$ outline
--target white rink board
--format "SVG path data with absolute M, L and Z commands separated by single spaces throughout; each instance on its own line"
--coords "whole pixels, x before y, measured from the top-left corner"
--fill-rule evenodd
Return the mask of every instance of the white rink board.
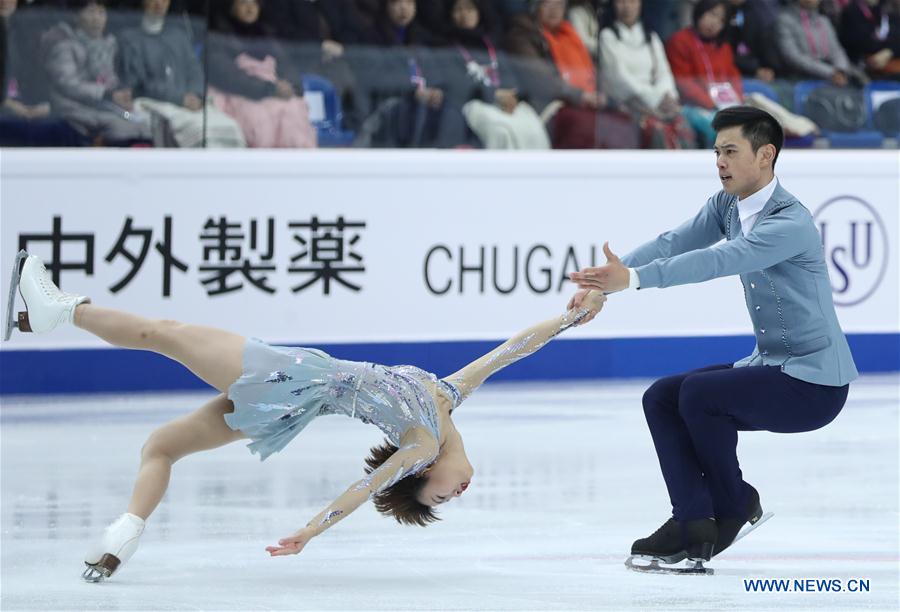
M 93 271 L 62 270 L 62 288 L 90 294 L 96 303 L 154 316 L 201 322 L 276 342 L 301 340 L 310 343 L 497 339 L 562 310 L 573 289 L 564 274 L 603 256 L 599 248 L 606 239 L 620 255 L 693 215 L 719 187 L 712 152 L 555 152 L 546 154 L 471 152 L 361 152 L 79 151 L 5 150 L 1 151 L 0 277 L 5 288 L 21 235 L 33 235 L 28 249 L 51 260 L 54 217 L 59 217 L 62 237 L 76 237 L 61 243 L 62 261 L 86 264 L 84 235 L 93 236 Z M 828 228 L 825 245 L 835 287 L 848 290 L 835 295 L 840 319 L 846 333 L 897 333 L 900 329 L 898 249 L 900 245 L 900 152 L 784 151 L 777 165 L 780 179 Z M 726 278 L 687 288 L 623 293 L 610 300 L 602 324 L 572 331 L 573 338 L 745 335 L 750 329 L 738 279 Z M 311 228 L 291 228 L 288 224 L 313 220 L 366 223 L 343 231 L 343 257 L 332 266 L 365 268 L 339 275 L 361 289 L 356 292 L 334 280 L 326 296 L 321 279 L 298 293 L 290 290 L 315 276 L 312 272 L 290 272 L 288 268 L 320 268 L 337 253 L 323 248 L 313 254 Z M 256 288 L 241 276 L 242 290 L 210 296 L 201 281 L 216 275 L 200 266 L 240 266 L 244 260 L 268 268 L 250 273 L 275 293 Z M 99 347 L 102 343 L 70 328 L 48 337 L 19 336 L 9 349 Z M 171 269 L 170 297 L 163 297 L 163 258 L 154 246 L 163 241 L 164 218 L 171 218 L 171 252 L 188 270 Z M 116 294 L 109 290 L 133 269 L 123 252 L 141 252 L 140 229 L 152 232 L 145 261 L 131 281 Z M 224 217 L 240 236 L 224 250 L 215 250 L 214 230 L 203 227 Z M 460 265 L 477 266 L 483 248 L 485 272 L 465 272 L 460 288 Z M 117 253 L 115 247 L 130 217 L 134 233 Z M 250 243 L 252 220 L 256 220 L 256 245 Z M 856 252 L 849 238 L 856 223 Z M 240 278 L 240 271 L 228 277 L 228 286 Z M 269 240 L 268 219 L 275 228 Z

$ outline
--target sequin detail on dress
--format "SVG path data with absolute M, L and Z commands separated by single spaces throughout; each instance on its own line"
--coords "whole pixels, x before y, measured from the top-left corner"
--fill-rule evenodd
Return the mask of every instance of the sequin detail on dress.
M 376 426 L 384 432 L 393 445 L 400 446 L 400 440 L 410 427 L 422 427 L 436 439 L 440 439 L 438 415 L 431 392 L 439 384 L 435 376 L 413 366 L 389 367 L 371 363 L 340 360 L 314 349 L 272 346 L 251 338 L 246 343 L 243 358 L 243 374 L 229 389 L 228 397 L 234 404 L 234 412 L 224 416 L 231 429 L 241 430 L 252 439 L 249 448 L 263 459 L 280 450 L 316 417 L 334 414 L 342 414 Z M 449 386 L 441 385 L 440 389 L 446 393 Z

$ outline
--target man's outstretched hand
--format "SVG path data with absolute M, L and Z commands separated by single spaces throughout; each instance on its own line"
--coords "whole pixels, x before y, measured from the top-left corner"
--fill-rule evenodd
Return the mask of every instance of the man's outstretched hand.
M 585 268 L 577 272 L 570 273 L 570 280 L 578 284 L 579 288 L 588 290 L 595 289 L 607 293 L 618 291 L 628 288 L 630 280 L 629 270 L 611 250 L 606 242 L 602 248 L 607 259 L 607 265 Z

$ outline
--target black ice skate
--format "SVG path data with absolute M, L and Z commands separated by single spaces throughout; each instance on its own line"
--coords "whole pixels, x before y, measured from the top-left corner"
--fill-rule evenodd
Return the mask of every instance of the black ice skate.
M 713 573 L 712 569 L 703 567 L 703 563 L 711 558 L 716 544 L 717 530 L 715 521 L 710 518 L 683 522 L 679 522 L 671 518 L 649 537 L 637 540 L 633 544 L 630 557 L 624 563 L 629 569 L 648 572 L 709 575 Z M 675 565 L 687 559 L 685 566 Z
M 718 538 L 714 549 L 713 556 L 717 555 L 726 549 L 736 541 L 773 516 L 772 512 L 765 515 L 761 507 L 759 494 L 756 489 L 749 485 L 751 490 L 744 516 L 736 518 L 717 519 L 718 533 Z M 741 528 L 748 522 L 750 526 L 741 533 Z

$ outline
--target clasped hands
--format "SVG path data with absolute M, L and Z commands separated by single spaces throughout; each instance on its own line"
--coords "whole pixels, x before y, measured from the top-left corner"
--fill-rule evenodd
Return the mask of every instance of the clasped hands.
M 595 290 L 605 294 L 610 293 L 628 288 L 630 281 L 630 275 L 629 270 L 611 250 L 606 242 L 603 247 L 603 251 L 607 259 L 606 265 L 585 268 L 577 272 L 570 273 L 570 279 L 579 286 L 579 290 L 570 300 L 567 307 L 570 310 L 574 308 L 589 307 L 595 310 L 582 320 L 579 325 L 587 323 L 595 317 L 600 308 L 594 308 L 593 301 L 593 296 L 589 297 L 590 293 Z M 599 303 L 601 308 L 605 299 L 605 295 L 603 295 L 603 302 Z

